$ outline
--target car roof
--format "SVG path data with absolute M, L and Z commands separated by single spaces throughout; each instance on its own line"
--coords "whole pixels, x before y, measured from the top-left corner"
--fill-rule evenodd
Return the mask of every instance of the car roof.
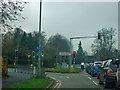
M 96 61 L 93 63 L 99 63 L 103 61 L 101 61 Z

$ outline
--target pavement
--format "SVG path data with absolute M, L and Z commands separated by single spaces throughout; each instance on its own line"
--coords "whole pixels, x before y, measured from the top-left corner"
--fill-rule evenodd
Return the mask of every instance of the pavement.
M 8 72 L 9 77 L 5 78 L 2 78 L 2 88 L 7 88 L 14 84 L 28 79 L 33 76 L 32 74 L 28 74 L 15 72 Z

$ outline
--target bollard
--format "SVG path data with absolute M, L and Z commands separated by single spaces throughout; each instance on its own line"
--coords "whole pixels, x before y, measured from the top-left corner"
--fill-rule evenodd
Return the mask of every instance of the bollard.
M 71 65 L 71 72 L 73 72 L 73 65 Z

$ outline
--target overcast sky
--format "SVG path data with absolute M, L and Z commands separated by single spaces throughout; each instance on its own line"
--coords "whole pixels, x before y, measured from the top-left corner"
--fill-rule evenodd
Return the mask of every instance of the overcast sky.
M 117 29 L 118 31 L 118 3 L 116 2 L 45 2 L 43 3 L 42 12 L 42 31 L 45 31 L 47 35 L 47 39 L 48 38 L 52 35 L 54 35 L 57 33 L 58 33 L 65 36 L 65 37 L 69 39 L 70 37 L 79 36 L 92 36 L 97 35 L 97 31 L 103 28 L 108 28 L 113 27 Z M 23 14 L 26 18 L 27 16 L 26 20 L 24 20 L 20 21 L 19 25 L 21 25 L 23 30 L 24 29 L 27 32 L 38 31 L 39 13 L 39 2 L 37 1 L 31 1 L 30 3 L 26 5 Z M 83 49 L 90 53 L 91 53 L 91 44 L 92 44 L 94 39 L 81 39 Z M 73 40 L 73 50 L 77 50 L 78 48 L 78 44 L 80 40 Z M 118 45 L 117 42 L 116 42 L 115 46 L 117 49 Z M 118 41 L 118 37 L 116 34 L 116 41 Z

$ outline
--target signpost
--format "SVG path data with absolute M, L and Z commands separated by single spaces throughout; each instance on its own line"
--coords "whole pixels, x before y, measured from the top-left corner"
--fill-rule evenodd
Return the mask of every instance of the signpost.
M 42 50 L 44 48 L 42 47 L 36 47 L 37 50 Z
M 28 59 L 31 57 L 31 54 L 28 53 L 27 55 Z
M 59 52 L 59 55 L 62 56 L 70 56 L 72 54 L 69 52 Z

